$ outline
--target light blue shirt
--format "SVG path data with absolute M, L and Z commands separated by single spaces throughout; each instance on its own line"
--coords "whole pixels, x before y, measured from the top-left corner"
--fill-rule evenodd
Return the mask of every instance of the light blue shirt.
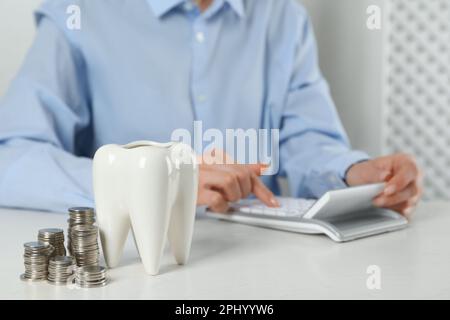
M 318 68 L 316 45 L 310 22 L 304 9 L 295 0 L 214 0 L 212 6 L 202 13 L 192 3 L 181 0 L 51 0 L 44 3 L 36 12 L 37 34 L 23 65 L 0 104 L 0 206 L 64 211 L 71 206 L 93 206 L 91 159 L 98 146 L 111 143 L 123 144 L 136 140 L 169 141 L 174 129 L 183 128 L 192 131 L 194 120 L 202 120 L 204 129 L 255 128 L 280 128 L 280 169 L 278 175 L 264 177 L 264 181 L 274 192 L 279 193 L 276 176 L 287 176 L 292 194 L 304 197 L 320 196 L 326 190 L 345 187 L 344 178 L 346 170 L 354 163 L 367 158 L 365 153 L 351 150 L 330 95 L 328 87 Z M 70 16 L 66 9 L 71 5 L 80 6 L 81 29 L 68 28 L 67 21 Z

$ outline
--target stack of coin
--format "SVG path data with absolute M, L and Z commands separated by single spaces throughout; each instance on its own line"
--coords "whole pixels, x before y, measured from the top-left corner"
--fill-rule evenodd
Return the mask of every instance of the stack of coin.
M 49 262 L 48 271 L 48 283 L 56 285 L 65 285 L 71 280 L 70 277 L 74 274 L 75 266 L 73 257 L 65 256 L 57 256 L 50 258 Z
M 75 274 L 75 281 L 76 285 L 82 288 L 89 288 L 100 287 L 105 286 L 108 282 L 107 274 L 105 268 L 100 266 L 85 266 L 83 267 L 78 267 Z
M 51 256 L 54 250 L 53 246 L 49 244 L 37 241 L 39 242 L 29 242 L 24 244 L 24 259 L 25 273 L 21 275 L 21 279 L 25 281 L 39 281 L 47 279 L 49 257 Z
M 53 254 L 57 256 L 63 256 L 67 253 L 66 252 L 64 245 L 64 233 L 62 229 L 53 228 L 49 228 L 47 229 L 43 229 L 39 230 L 38 237 L 38 241 L 39 241 L 52 245 L 55 249 Z
M 95 266 L 99 264 L 99 258 L 100 252 L 98 242 L 98 229 L 96 226 L 88 225 L 77 225 L 72 228 L 71 234 L 72 248 L 72 253 L 75 258 L 77 266 Z
M 77 225 L 94 225 L 95 221 L 95 212 L 93 208 L 83 207 L 75 207 L 69 209 L 69 214 L 70 216 L 68 220 L 69 227 L 68 228 L 68 250 L 70 255 L 73 255 L 72 248 L 72 228 Z

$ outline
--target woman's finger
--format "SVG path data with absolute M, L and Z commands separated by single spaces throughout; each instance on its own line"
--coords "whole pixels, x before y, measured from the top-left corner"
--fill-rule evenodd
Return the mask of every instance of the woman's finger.
M 219 170 L 223 170 L 230 173 L 234 175 L 239 184 L 240 190 L 241 198 L 245 198 L 249 196 L 252 190 L 252 186 L 251 173 L 246 167 L 245 165 L 234 165 L 230 166 L 224 166 Z
M 389 196 L 383 193 L 376 197 L 373 201 L 374 205 L 381 207 L 387 207 L 396 205 L 407 201 L 419 195 L 419 189 L 415 182 L 412 182 L 405 188 Z
M 419 174 L 418 167 L 412 162 L 405 162 L 398 171 L 394 171 L 392 178 L 388 181 L 384 190 L 384 194 L 388 196 L 392 195 L 406 188 L 410 184 L 418 179 L 419 179 Z
M 232 202 L 237 201 L 242 198 L 240 187 L 236 174 L 222 170 L 215 169 L 213 170 L 207 170 L 203 175 L 203 182 L 204 188 L 213 190 L 221 193 L 226 200 Z
M 202 197 L 204 197 L 205 201 L 205 203 L 210 210 L 214 212 L 219 212 L 223 213 L 228 211 L 229 207 L 228 203 L 221 193 L 213 190 L 207 189 L 203 189 L 202 192 Z
M 280 205 L 279 204 L 274 195 L 264 184 L 257 175 L 252 175 L 253 188 L 252 191 L 258 199 L 259 199 L 266 205 L 270 207 L 277 207 Z
M 410 219 L 416 207 L 416 206 L 412 204 L 408 201 L 404 202 L 388 208 L 401 214 L 407 218 Z

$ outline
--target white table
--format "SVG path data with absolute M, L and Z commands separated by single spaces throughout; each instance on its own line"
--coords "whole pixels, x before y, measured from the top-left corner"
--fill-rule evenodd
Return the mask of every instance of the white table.
M 166 249 L 160 275 L 151 277 L 145 274 L 131 239 L 127 242 L 121 266 L 108 272 L 112 280 L 106 287 L 93 289 L 74 289 L 42 283 L 29 284 L 19 280 L 19 276 L 23 271 L 23 243 L 36 239 L 38 229 L 46 227 L 60 227 L 66 229 L 67 214 L 58 214 L 0 209 L 1 242 L 0 261 L 0 299 L 285 299 L 348 298 L 366 299 L 395 298 L 450 298 L 450 203 L 427 203 L 420 206 L 410 227 L 404 230 L 341 244 L 335 243 L 324 236 L 296 234 L 252 227 L 208 219 L 197 219 L 190 262 L 185 266 L 177 266 Z M 365 283 L 369 276 L 366 272 L 369 265 L 378 265 L 381 270 L 381 290 L 369 290 Z

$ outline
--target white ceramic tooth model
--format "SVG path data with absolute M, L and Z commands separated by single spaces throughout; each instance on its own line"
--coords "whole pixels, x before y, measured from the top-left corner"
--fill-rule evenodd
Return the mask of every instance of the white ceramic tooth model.
M 198 169 L 194 153 L 189 146 L 179 143 L 168 143 L 164 144 L 147 141 L 137 141 L 124 146 L 114 145 L 105 145 L 96 152 L 93 163 L 93 180 L 97 219 L 103 251 L 107 265 L 112 268 L 119 264 L 125 241 L 131 227 L 136 245 L 147 274 L 155 275 L 159 273 L 160 262 L 167 237 L 173 253 L 178 264 L 186 264 L 189 255 L 194 225 L 198 182 Z

